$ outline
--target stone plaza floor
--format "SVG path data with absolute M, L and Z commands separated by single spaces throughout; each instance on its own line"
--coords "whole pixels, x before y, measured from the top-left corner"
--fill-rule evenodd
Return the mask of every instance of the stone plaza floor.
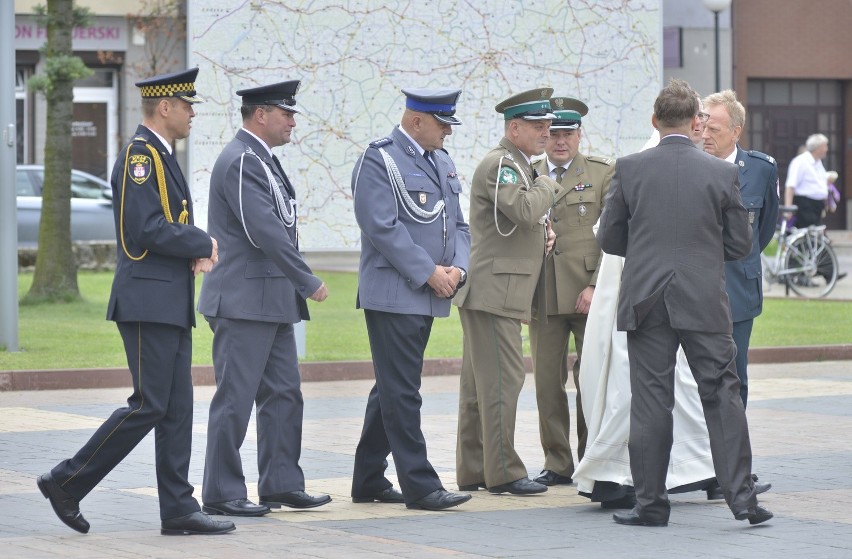
M 130 393 L 125 389 L 0 392 L 0 558 L 195 558 L 272 556 L 321 558 L 560 557 L 609 558 L 793 558 L 842 559 L 852 555 L 852 361 L 752 365 L 749 413 L 755 472 L 774 487 L 761 497 L 761 503 L 775 513 L 775 518 L 759 527 L 736 521 L 723 503 L 706 501 L 703 492 L 675 495 L 668 528 L 627 527 L 614 524 L 609 512 L 577 495 L 576 486 L 557 487 L 540 496 L 495 496 L 479 490 L 468 503 L 446 512 L 413 511 L 394 504 L 352 504 L 349 494 L 353 458 L 370 381 L 341 381 L 304 383 L 305 416 L 301 462 L 308 491 L 330 493 L 334 500 L 327 506 L 307 511 L 283 510 L 258 519 L 235 519 L 237 531 L 221 536 L 164 537 L 160 535 L 151 435 L 82 502 L 81 509 L 93 528 L 84 536 L 62 525 L 36 487 L 35 477 L 77 450 L 94 430 Z M 423 379 L 423 427 L 432 461 L 447 488 L 455 491 L 455 443 L 458 397 L 458 376 L 436 376 Z M 537 474 L 542 463 L 532 379 L 529 374 L 519 404 L 516 445 L 531 474 Z M 207 411 L 213 388 L 206 385 L 195 390 L 194 442 L 190 475 L 200 499 Z M 252 424 L 243 451 L 250 498 L 256 499 L 256 436 Z

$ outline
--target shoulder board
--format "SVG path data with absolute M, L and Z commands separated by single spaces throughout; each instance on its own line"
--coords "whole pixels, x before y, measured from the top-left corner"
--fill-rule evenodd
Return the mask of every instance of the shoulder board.
M 392 143 L 392 137 L 384 137 L 379 139 L 375 140 L 368 145 L 374 148 L 379 148 Z
M 599 163 L 610 166 L 614 164 L 615 160 L 611 158 L 599 156 L 587 156 L 587 161 Z
M 131 142 L 135 142 L 148 143 L 149 139 L 147 137 L 140 135 L 136 135 L 131 141 Z
M 752 157 L 754 157 L 766 161 L 772 165 L 776 165 L 776 161 L 773 157 L 758 151 L 754 150 L 749 150 L 745 152 L 748 153 Z

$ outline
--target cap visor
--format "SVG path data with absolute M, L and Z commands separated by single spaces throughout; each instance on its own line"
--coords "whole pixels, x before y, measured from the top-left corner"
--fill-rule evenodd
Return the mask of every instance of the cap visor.
M 200 103 L 206 102 L 204 98 L 198 95 L 194 95 L 196 96 L 177 96 L 177 98 L 181 99 L 191 104 Z
M 462 124 L 460 120 L 453 116 L 448 116 L 433 114 L 436 120 L 444 124 L 451 125 L 458 125 Z
M 558 117 L 550 112 L 545 114 L 525 115 L 520 117 L 521 119 L 530 121 L 549 120 L 554 120 Z
M 297 104 L 289 105 L 281 103 L 283 104 L 276 104 L 275 106 L 289 112 L 294 113 L 302 113 L 303 111 L 301 107 Z

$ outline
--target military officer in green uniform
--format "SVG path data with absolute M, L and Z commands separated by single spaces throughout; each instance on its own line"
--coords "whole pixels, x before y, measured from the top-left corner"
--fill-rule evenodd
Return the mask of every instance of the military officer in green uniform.
M 530 157 L 543 154 L 549 134 L 550 122 L 554 117 L 550 105 L 551 88 L 540 88 L 512 96 L 494 107 L 505 119 L 503 140 L 479 162 L 472 179 L 469 221 L 472 241 L 467 281 L 455 297 L 464 331 L 464 351 L 461 377 L 457 455 L 457 481 L 461 490 L 468 491 L 484 487 L 493 493 L 531 494 L 546 491 L 547 487 L 529 479 L 526 468 L 513 446 L 517 400 L 524 381 L 525 371 L 522 354 L 521 321 L 530 321 L 533 299 L 541 288 L 539 284 L 547 247 L 552 245 L 552 238 L 548 240 L 546 217 L 548 210 L 565 196 L 567 190 L 545 174 L 536 178 Z
M 608 158 L 584 155 L 578 152 L 582 136 L 581 120 L 589 110 L 583 101 L 568 97 L 557 97 L 549 99 L 556 118 L 552 123 L 546 150 L 547 157 L 537 162 L 534 169 L 541 175 L 551 176 L 566 190 L 566 195 L 551 209 L 550 216 L 553 230 L 557 236 L 553 252 L 546 261 L 544 272 L 548 288 L 536 318 L 530 322 L 530 338 L 533 361 L 541 443 L 545 456 L 544 469 L 535 481 L 549 486 L 572 483 L 574 464 L 569 439 L 570 418 L 566 390 L 568 375 L 567 357 L 570 338 L 573 334 L 578 357 L 573 366 L 574 384 L 577 388 L 577 410 L 578 460 L 582 459 L 586 443 L 587 431 L 583 416 L 579 387 L 579 374 L 585 326 L 594 290 L 601 253 L 592 229 L 603 211 L 603 201 L 614 171 L 614 161 Z

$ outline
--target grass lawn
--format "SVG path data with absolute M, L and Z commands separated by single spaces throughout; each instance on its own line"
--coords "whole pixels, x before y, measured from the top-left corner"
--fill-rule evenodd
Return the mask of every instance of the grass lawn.
M 77 276 L 84 300 L 80 302 L 23 306 L 19 307 L 19 343 L 21 351 L 13 353 L 0 351 L 0 370 L 111 367 L 122 367 L 126 365 L 121 339 L 114 323 L 104 320 L 112 277 L 112 272 L 81 272 Z M 787 346 L 849 343 L 852 338 L 852 302 L 791 299 L 765 299 L 763 315 L 756 320 L 752 338 L 752 347 Z M 308 302 L 313 319 L 306 324 L 307 361 L 368 360 L 370 355 L 362 311 L 355 309 L 356 274 L 322 272 L 321 276 L 329 285 L 330 297 L 323 303 Z M 462 332 L 457 312 L 454 307 L 449 318 L 435 320 L 429 345 L 426 354 L 427 358 L 444 357 L 460 357 L 462 352 Z M 211 364 L 212 334 L 200 314 L 194 336 L 194 364 Z M 32 280 L 32 274 L 20 274 L 19 279 L 19 295 L 25 294 Z

